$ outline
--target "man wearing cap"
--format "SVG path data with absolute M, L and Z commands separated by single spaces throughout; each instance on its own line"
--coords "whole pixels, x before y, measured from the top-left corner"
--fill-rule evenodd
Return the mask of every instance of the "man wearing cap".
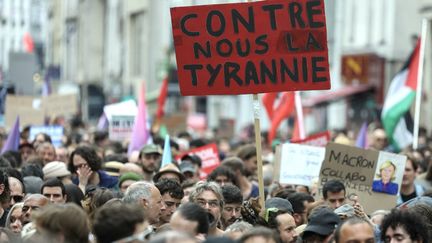
M 179 183 L 180 185 L 184 180 L 184 175 L 181 173 L 180 172 L 179 168 L 173 163 L 171 163 L 166 165 L 162 168 L 154 175 L 153 180 L 156 183 L 164 179 L 168 179 L 173 180 Z
M 293 209 L 291 203 L 287 199 L 277 198 L 271 198 L 266 200 L 265 205 L 265 218 L 270 228 L 275 228 L 278 233 L 282 243 L 294 243 L 297 241 L 298 235 L 296 231 L 295 232 L 296 224 L 293 215 Z
M 138 162 L 142 167 L 144 171 L 144 180 L 147 181 L 152 181 L 155 172 L 159 170 L 161 162 L 162 156 L 162 150 L 160 146 L 155 144 L 149 144 L 144 146 L 141 150 L 139 154 Z
M 182 172 L 186 179 L 189 179 L 200 180 L 200 171 L 202 164 L 201 158 L 195 155 L 191 155 L 187 154 L 188 155 L 184 155 L 181 159 L 180 170 Z
M 142 176 L 138 174 L 131 172 L 127 172 L 123 174 L 122 174 L 119 179 L 119 188 L 122 193 L 125 193 L 128 187 L 132 184 L 138 181 L 142 180 Z
M 320 242 L 327 243 L 331 241 L 334 232 L 340 222 L 340 219 L 337 214 L 334 213 L 332 209 L 326 206 L 319 206 L 313 210 L 311 215 L 310 215 L 308 223 L 306 227 L 303 232 L 302 236 L 303 242 Z

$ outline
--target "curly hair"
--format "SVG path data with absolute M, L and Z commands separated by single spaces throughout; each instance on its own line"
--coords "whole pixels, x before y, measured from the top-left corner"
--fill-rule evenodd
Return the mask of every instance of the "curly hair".
M 404 210 L 393 209 L 390 214 L 384 217 L 381 227 L 381 240 L 385 242 L 386 236 L 386 232 L 388 228 L 396 229 L 397 227 L 401 227 L 407 232 L 411 239 L 411 240 L 415 241 L 428 242 L 429 236 L 427 225 L 423 217 L 419 217 L 419 215 L 410 211 Z
M 182 199 L 184 196 L 184 192 L 180 184 L 176 181 L 168 179 L 161 179 L 163 180 L 159 180 L 155 185 L 159 190 L 161 195 L 163 195 L 166 193 L 167 193 L 173 198 L 178 199 Z
M 87 146 L 78 146 L 70 155 L 68 168 L 72 173 L 76 171 L 76 169 L 74 165 L 73 164 L 73 159 L 75 155 L 79 155 L 80 156 L 85 160 L 92 171 L 97 171 L 101 169 L 101 166 L 102 162 L 101 158 L 97 155 L 96 150 L 91 147 Z

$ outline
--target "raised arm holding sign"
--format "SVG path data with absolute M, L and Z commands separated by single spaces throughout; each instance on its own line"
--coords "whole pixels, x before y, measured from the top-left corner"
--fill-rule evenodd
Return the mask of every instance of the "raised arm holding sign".
M 264 195 L 262 173 L 261 142 L 259 116 L 259 103 L 257 94 L 261 93 L 300 90 L 321 90 L 330 88 L 326 25 L 323 0 L 296 0 L 290 1 L 276 0 L 229 4 L 209 5 L 171 8 L 171 15 L 180 89 L 181 95 L 217 95 L 254 94 L 253 100 L 258 167 L 258 176 L 260 191 L 260 202 L 263 207 Z

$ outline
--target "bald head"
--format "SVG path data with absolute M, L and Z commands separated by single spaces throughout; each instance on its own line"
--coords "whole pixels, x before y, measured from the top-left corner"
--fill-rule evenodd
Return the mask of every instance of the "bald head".
M 10 199 L 10 204 L 13 205 L 18 202 L 22 202 L 21 201 L 24 195 L 24 187 L 22 183 L 17 178 L 13 177 L 8 177 L 9 186 L 10 190 L 10 195 L 11 201 Z
M 44 196 L 41 194 L 31 194 L 24 200 L 24 204 L 22 210 L 23 224 L 28 224 L 31 220 L 31 216 L 33 212 L 38 210 L 49 204 L 49 199 Z

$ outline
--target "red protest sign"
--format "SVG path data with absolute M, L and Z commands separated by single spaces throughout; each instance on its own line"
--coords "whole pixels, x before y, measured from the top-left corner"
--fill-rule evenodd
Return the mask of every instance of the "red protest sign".
M 244 94 L 298 90 L 316 90 L 329 89 L 330 85 L 324 4 L 324 0 L 294 0 L 290 1 L 280 0 L 242 3 L 210 5 L 171 8 L 171 14 L 180 88 L 182 95 L 201 95 Z
M 325 131 L 320 133 L 314 134 L 304 139 L 300 140 L 292 140 L 291 143 L 294 143 L 308 145 L 320 147 L 325 147 L 330 141 L 330 133 L 329 131 Z
M 215 144 L 210 144 L 190 150 L 189 151 L 179 155 L 174 158 L 178 161 L 180 161 L 182 157 L 186 155 L 186 154 L 199 156 L 198 157 L 202 159 L 202 166 L 200 172 L 200 177 L 201 179 L 205 179 L 214 169 L 220 165 L 219 155 L 217 145 Z

